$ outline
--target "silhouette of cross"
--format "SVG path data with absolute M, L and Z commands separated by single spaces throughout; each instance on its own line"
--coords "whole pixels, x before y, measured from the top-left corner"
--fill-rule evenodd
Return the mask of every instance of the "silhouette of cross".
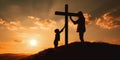
M 77 14 L 75 13 L 68 13 L 68 4 L 65 4 L 65 12 L 56 11 L 55 14 L 56 15 L 60 15 L 65 16 L 65 44 L 67 47 L 68 43 L 68 16 L 77 16 Z

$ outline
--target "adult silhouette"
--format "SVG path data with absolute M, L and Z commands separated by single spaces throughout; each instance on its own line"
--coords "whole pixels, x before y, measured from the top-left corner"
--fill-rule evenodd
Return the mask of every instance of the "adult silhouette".
M 64 30 L 64 26 L 61 30 L 57 29 L 54 30 L 55 34 L 54 47 L 57 48 L 58 46 L 58 41 L 60 41 L 60 33 Z
M 78 20 L 74 21 L 72 18 L 72 16 L 70 16 L 70 20 L 75 24 L 77 24 L 77 32 L 79 33 L 79 37 L 81 41 L 82 44 L 84 44 L 84 32 L 86 31 L 85 24 L 85 19 L 81 10 L 79 13 L 78 11 Z

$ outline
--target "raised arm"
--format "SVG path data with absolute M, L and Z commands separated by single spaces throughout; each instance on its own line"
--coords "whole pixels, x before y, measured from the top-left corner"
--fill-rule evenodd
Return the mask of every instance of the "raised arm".
M 63 31 L 65 27 L 65 25 L 60 31 L 60 33 L 63 32 Z
M 70 20 L 75 24 L 77 24 L 77 21 L 74 21 L 70 15 Z

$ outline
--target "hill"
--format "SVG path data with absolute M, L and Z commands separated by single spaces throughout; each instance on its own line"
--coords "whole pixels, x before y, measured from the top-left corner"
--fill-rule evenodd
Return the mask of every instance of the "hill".
M 23 54 L 12 54 L 8 53 L 6 54 L 0 54 L 0 60 L 19 60 L 29 56 L 31 55 Z
M 64 46 L 61 46 L 57 48 L 50 48 L 40 52 L 34 55 L 32 55 L 26 58 L 22 59 L 23 60 L 112 60 L 110 59 L 115 60 L 120 60 L 120 45 L 116 45 L 105 43 L 96 42 L 98 43 L 94 42 L 95 43 L 85 42 L 84 46 L 82 46 L 80 42 L 75 42 L 70 44 L 69 43 L 68 47 Z

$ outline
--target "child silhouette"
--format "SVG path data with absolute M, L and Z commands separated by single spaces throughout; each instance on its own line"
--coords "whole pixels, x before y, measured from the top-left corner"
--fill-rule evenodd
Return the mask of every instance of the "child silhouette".
M 60 41 L 60 33 L 64 30 L 64 26 L 61 30 L 57 29 L 54 30 L 55 34 L 54 47 L 57 48 L 58 46 L 58 41 Z

